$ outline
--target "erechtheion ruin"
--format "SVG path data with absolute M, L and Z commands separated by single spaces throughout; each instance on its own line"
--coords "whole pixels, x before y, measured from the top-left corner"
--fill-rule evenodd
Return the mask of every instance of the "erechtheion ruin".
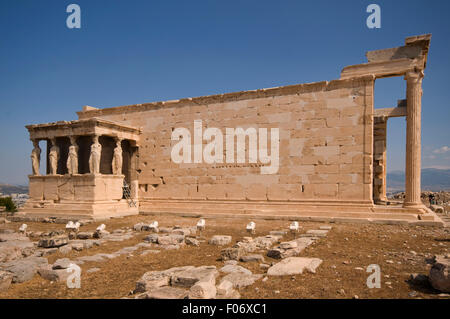
M 21 213 L 37 216 L 63 216 L 100 218 L 141 213 L 157 214 L 161 213 L 197 216 L 248 216 L 274 218 L 324 218 L 433 221 L 435 216 L 423 206 L 420 199 L 421 141 L 421 108 L 422 84 L 431 35 L 407 37 L 404 46 L 367 52 L 367 63 L 345 67 L 337 80 L 160 102 L 131 105 L 100 109 L 88 106 L 78 113 L 79 120 L 27 126 L 34 148 L 31 155 L 33 174 L 29 176 L 30 198 Z M 406 199 L 402 205 L 386 205 L 386 125 L 389 117 L 406 117 L 407 125 L 406 150 Z M 406 99 L 389 108 L 374 108 L 374 84 L 376 79 L 401 75 L 407 82 Z M 39 175 L 40 154 L 39 143 L 47 140 L 47 175 Z M 239 130 L 245 133 L 241 143 L 234 138 Z M 173 155 L 175 145 L 180 156 L 175 161 Z M 180 137 L 192 147 L 180 146 Z

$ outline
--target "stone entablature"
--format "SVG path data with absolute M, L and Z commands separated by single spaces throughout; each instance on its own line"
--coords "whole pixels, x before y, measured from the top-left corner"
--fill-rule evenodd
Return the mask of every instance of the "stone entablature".
M 110 136 L 122 140 L 130 140 L 137 145 L 139 141 L 139 136 L 141 132 L 139 129 L 114 122 L 96 118 L 88 118 L 90 119 L 85 119 L 70 121 L 60 121 L 52 123 L 29 125 L 26 126 L 29 132 L 31 140 L 50 139 L 58 137 L 79 136 L 89 135 L 92 136 Z
M 47 174 L 53 175 L 62 174 L 77 174 L 82 173 L 101 174 L 102 148 L 103 147 L 99 141 L 99 137 L 108 137 L 114 139 L 115 145 L 111 162 L 111 169 L 107 170 L 116 175 L 122 175 L 122 141 L 128 141 L 131 147 L 138 147 L 140 133 L 139 129 L 110 121 L 94 118 L 85 120 L 67 121 L 26 126 L 30 134 L 30 138 L 33 142 L 34 148 L 31 155 L 33 175 L 39 175 L 40 156 L 41 152 L 38 142 L 41 140 L 51 141 L 48 148 L 48 163 Z M 80 138 L 85 136 L 91 139 L 89 149 L 88 169 L 83 172 L 79 172 L 79 160 Z M 67 151 L 65 154 L 61 154 L 61 140 L 57 141 L 58 138 L 66 138 L 66 142 L 71 141 L 66 145 Z M 61 158 L 65 158 L 65 162 L 61 162 Z

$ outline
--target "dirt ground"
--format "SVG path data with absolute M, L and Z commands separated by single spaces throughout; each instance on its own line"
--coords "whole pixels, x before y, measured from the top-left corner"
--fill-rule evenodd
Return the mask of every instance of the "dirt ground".
M 328 224 L 333 227 L 326 238 L 322 238 L 304 250 L 299 256 L 321 258 L 323 262 L 314 274 L 307 273 L 294 276 L 270 277 L 265 281 L 259 280 L 253 285 L 240 289 L 241 298 L 361 298 L 449 298 L 449 295 L 442 294 L 426 286 L 419 287 L 410 285 L 407 281 L 411 273 L 428 274 L 430 266 L 426 260 L 437 254 L 448 254 L 450 246 L 450 229 L 415 226 L 357 224 Z M 0 292 L 0 298 L 118 298 L 127 297 L 134 288 L 137 280 L 146 272 L 152 270 L 161 270 L 177 266 L 194 265 L 214 265 L 220 268 L 224 263 L 218 259 L 222 247 L 210 245 L 205 241 L 198 247 L 186 246 L 176 250 L 162 250 L 160 254 L 139 255 L 140 250 L 129 256 L 121 256 L 106 262 L 87 262 L 82 265 L 81 289 L 68 289 L 65 283 L 55 283 L 45 280 L 37 275 L 30 281 L 13 285 L 5 292 Z M 207 219 L 207 228 L 201 235 L 207 239 L 216 234 L 233 236 L 232 244 L 243 237 L 248 235 L 245 230 L 248 219 Z M 132 227 L 137 222 L 158 220 L 161 226 L 194 226 L 198 220 L 192 218 L 153 216 L 135 216 L 105 221 L 108 231 L 124 227 Z M 133 238 L 122 242 L 108 242 L 100 246 L 77 252 L 73 251 L 65 256 L 59 253 L 48 256 L 49 263 L 53 263 L 56 259 L 66 257 L 70 259 L 100 253 L 111 253 L 125 247 L 140 243 L 147 233 L 143 232 Z M 266 235 L 272 230 L 288 229 L 289 222 L 256 220 L 256 236 Z M 367 288 L 366 281 L 369 275 L 366 271 L 367 265 L 378 264 L 381 269 L 381 288 Z M 28 223 L 28 231 L 46 231 L 65 228 L 62 224 Z M 257 262 L 239 263 L 254 273 L 264 273 Z M 311 229 L 317 229 L 326 223 L 302 222 L 302 232 Z M 97 222 L 81 227 L 80 231 L 94 230 L 101 223 Z M 22 223 L 10 223 L 2 226 L 17 231 Z M 85 272 L 92 267 L 99 267 L 100 271 L 93 273 Z M 265 257 L 267 263 L 280 261 Z M 282 240 L 293 239 L 293 235 L 288 234 Z

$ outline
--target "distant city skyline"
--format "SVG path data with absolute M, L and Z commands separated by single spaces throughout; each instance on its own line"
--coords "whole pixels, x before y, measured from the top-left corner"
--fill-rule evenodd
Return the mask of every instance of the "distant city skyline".
M 167 100 L 337 79 L 343 67 L 364 62 L 366 51 L 403 45 L 406 36 L 433 33 L 423 85 L 422 114 L 422 168 L 450 168 L 450 131 L 447 124 L 450 117 L 448 79 L 450 67 L 449 20 L 450 3 L 439 1 L 280 1 L 211 2 L 141 1 L 114 2 L 102 1 L 1 1 L 0 6 L 0 32 L 2 48 L 0 52 L 0 103 L 1 112 L 0 131 L 2 150 L 0 154 L 0 183 L 27 184 L 31 168 L 30 154 L 33 147 L 24 125 L 77 119 L 76 112 L 86 105 L 100 108 Z M 406 123 L 403 117 L 388 120 L 387 171 L 404 170 Z M 375 86 L 375 107 L 395 107 L 398 99 L 405 99 L 406 85 L 403 78 L 377 80 Z M 366 25 L 366 8 L 371 2 L 381 6 L 381 29 L 368 29 Z M 81 29 L 68 29 L 66 25 L 66 8 L 72 2 L 81 7 Z M 40 158 L 45 166 L 44 151 Z

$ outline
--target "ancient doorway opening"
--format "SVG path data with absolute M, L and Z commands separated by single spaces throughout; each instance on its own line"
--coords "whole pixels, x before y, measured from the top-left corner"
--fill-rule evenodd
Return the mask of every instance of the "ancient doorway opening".
M 378 79 L 375 82 L 374 92 L 373 155 L 373 199 L 375 204 L 388 204 L 388 196 L 394 191 L 399 191 L 404 190 L 405 179 L 403 174 L 401 185 L 400 186 L 397 180 L 394 186 L 389 179 L 389 172 L 399 173 L 404 172 L 405 166 L 406 130 L 406 123 L 405 118 L 398 118 L 406 115 L 406 82 L 403 77 L 394 77 L 390 78 Z

